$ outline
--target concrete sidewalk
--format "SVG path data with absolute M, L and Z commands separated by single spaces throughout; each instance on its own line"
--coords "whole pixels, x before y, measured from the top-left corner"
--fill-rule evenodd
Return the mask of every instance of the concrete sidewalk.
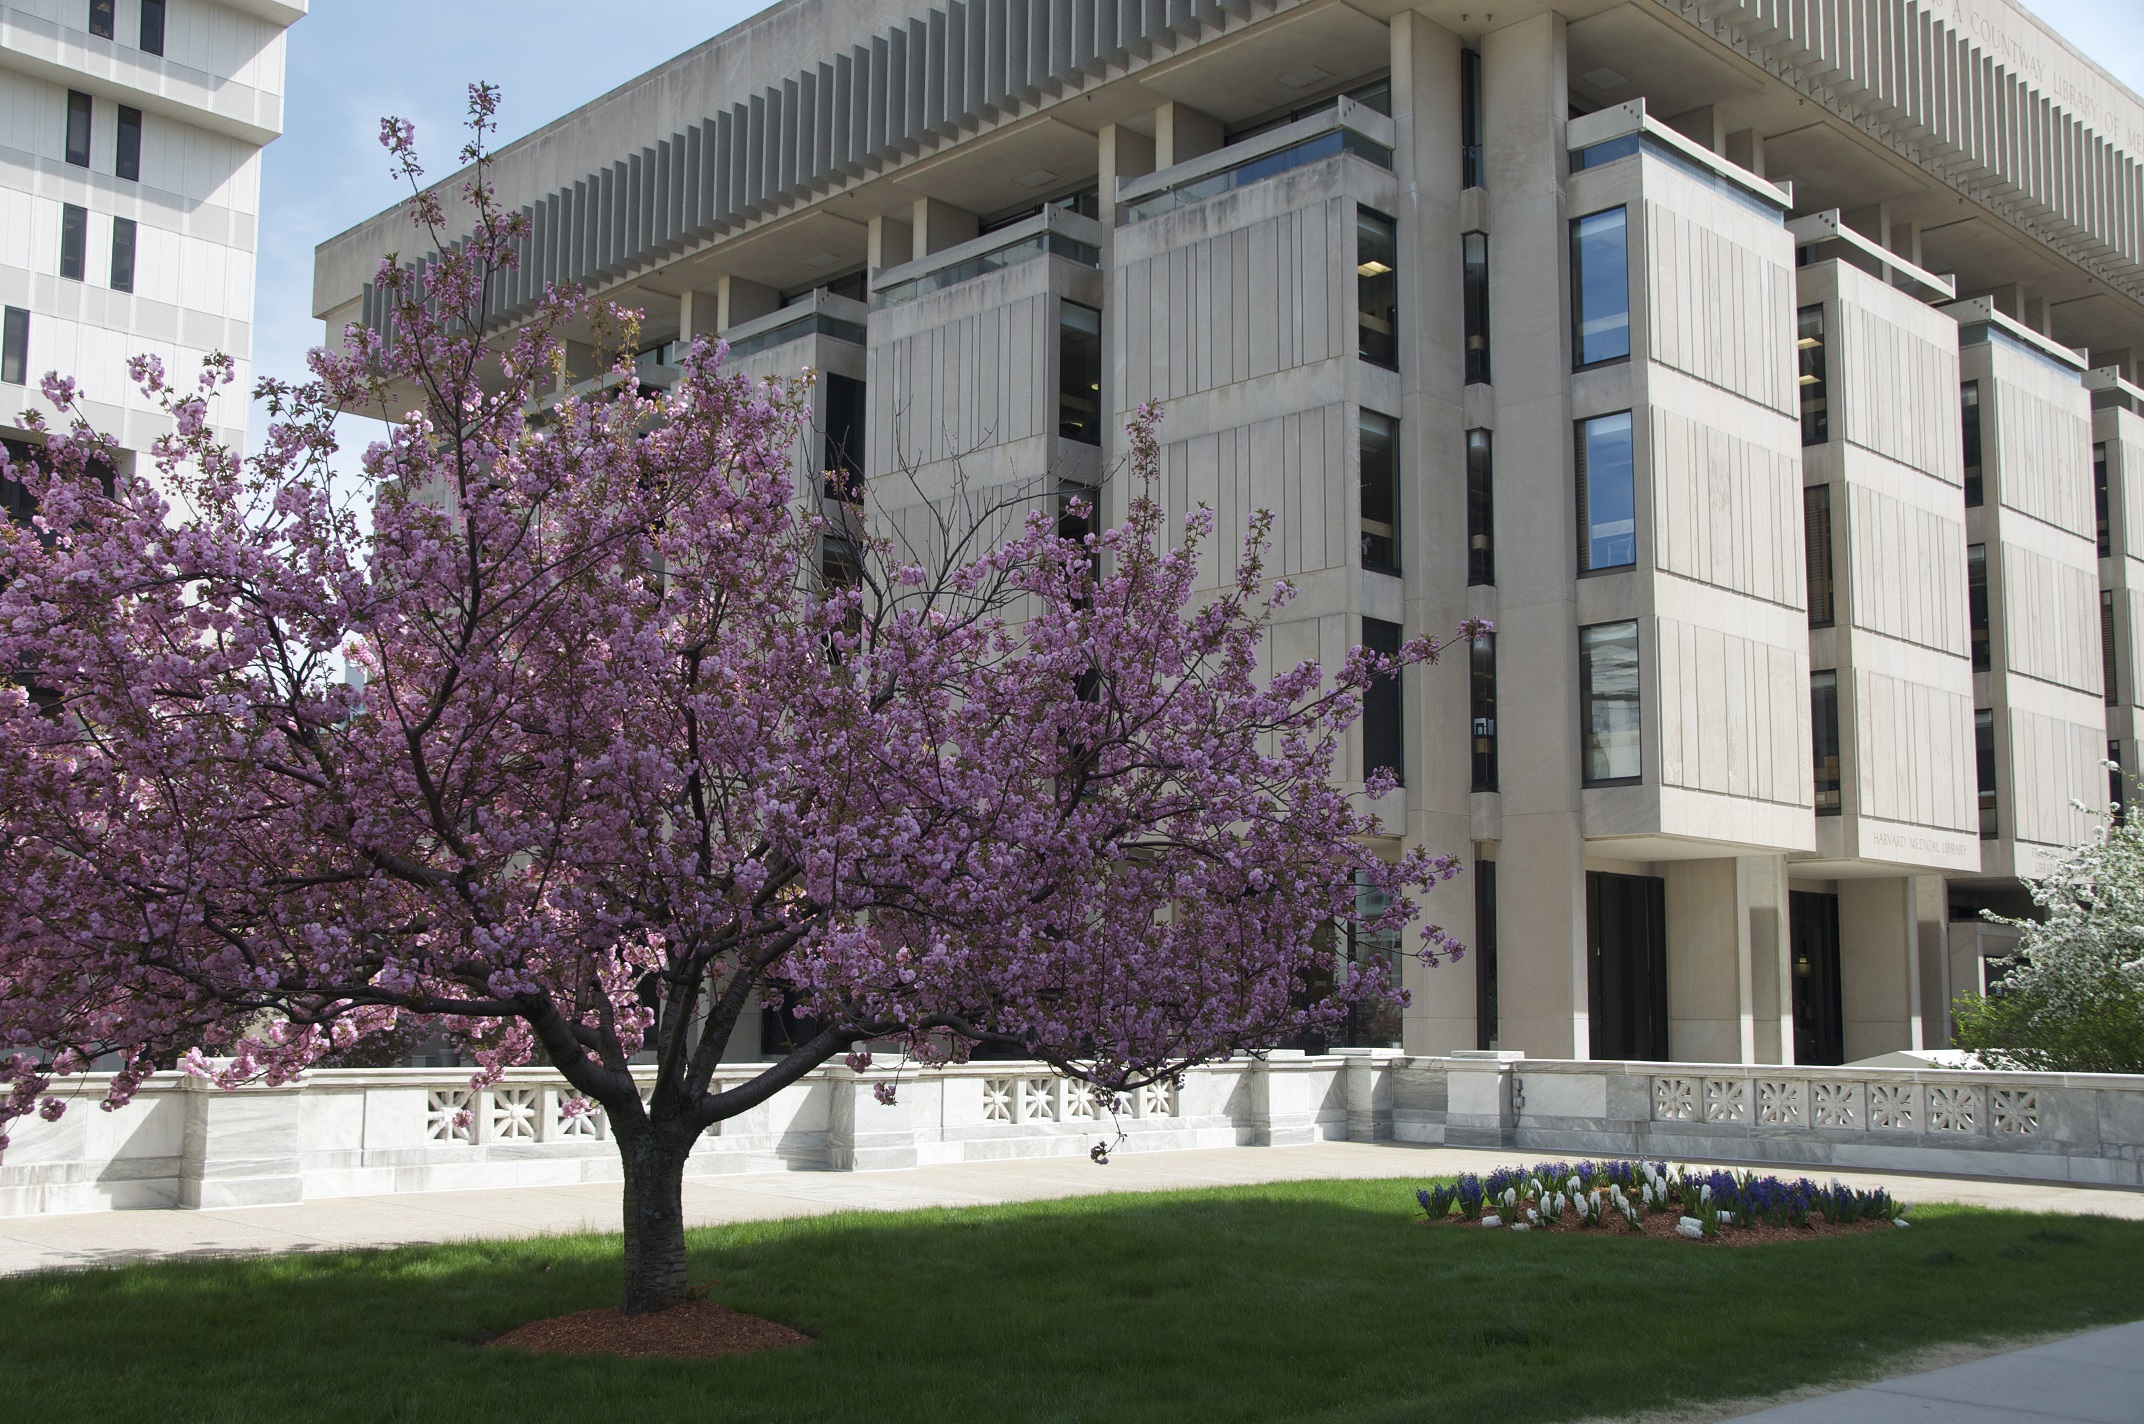
M 1479 1150 L 1335 1142 L 1306 1146 L 1119 1154 L 1105 1167 L 1079 1156 L 968 1163 L 875 1173 L 795 1171 L 687 1179 L 684 1195 L 688 1224 L 698 1226 L 858 1210 L 898 1210 L 1322 1178 L 1430 1177 L 1537 1160 L 1549 1155 L 1508 1149 Z M 621 1188 L 616 1183 L 327 1199 L 299 1204 L 206 1212 L 166 1210 L 0 1218 L 0 1274 L 187 1256 L 380 1246 L 619 1229 Z M 2144 1220 L 2144 1192 L 2116 1189 L 1780 1167 L 1781 1175 L 1836 1176 L 1859 1187 L 1882 1183 L 1907 1202 L 1949 1202 L 2024 1210 L 2093 1213 Z
M 1816 1397 L 1737 1418 L 1735 1424 L 1900 1424 L 1906 1421 L 1941 1421 L 1957 1424 L 2144 1424 L 2144 1323 L 2133 1323 L 1988 1357 L 1968 1363 Z

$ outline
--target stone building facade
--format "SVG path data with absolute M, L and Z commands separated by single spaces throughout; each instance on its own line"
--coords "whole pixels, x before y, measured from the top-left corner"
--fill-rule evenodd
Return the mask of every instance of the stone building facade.
M 1510 0 L 1355 0 L 788 0 L 502 150 L 494 176 L 504 202 L 530 215 L 520 270 L 500 292 L 507 325 L 561 281 L 644 308 L 647 380 L 660 385 L 675 341 L 722 335 L 754 373 L 824 371 L 799 466 L 861 478 L 877 516 L 922 538 L 929 504 L 953 492 L 1103 486 L 1106 519 L 1128 411 L 1159 398 L 1171 512 L 1213 505 L 1224 550 L 1259 509 L 1274 513 L 1275 567 L 1301 589 L 1271 647 L 1281 662 L 1491 619 L 1494 639 L 1372 701 L 1346 775 L 1391 763 L 1405 783 L 1376 808 L 1400 844 L 1460 849 L 1471 873 L 1434 893 L 1430 912 L 1475 948 L 1456 966 L 1408 967 L 1407 1050 L 1516 1049 L 1538 1057 L 1834 1063 L 1945 1042 L 1946 1008 L 2007 946 L 1976 910 L 2010 906 L 2110 798 L 2109 756 L 2135 769 L 2144 728 L 2144 398 L 2134 353 L 2144 347 L 2144 102 L 2009 0 Z M 369 280 L 383 253 L 406 247 L 401 216 L 387 212 L 319 247 L 315 307 L 331 333 L 379 315 Z
M 80 381 L 85 413 L 134 457 L 168 426 L 129 380 L 125 363 L 136 354 L 156 355 L 175 378 L 190 385 L 203 357 L 217 351 L 234 357 L 236 380 L 209 412 L 221 438 L 242 446 L 250 396 L 254 279 L 259 219 L 260 151 L 283 127 L 284 31 L 306 13 L 306 0 L 15 0 L 0 11 L 0 389 L 0 434 L 20 437 L 19 412 L 31 407 L 52 414 L 37 390 L 44 373 L 57 370 Z

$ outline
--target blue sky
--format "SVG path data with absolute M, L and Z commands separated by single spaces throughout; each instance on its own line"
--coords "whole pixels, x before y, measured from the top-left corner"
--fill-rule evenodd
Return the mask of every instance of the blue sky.
M 313 11 L 288 32 L 286 132 L 265 150 L 254 357 L 257 373 L 303 377 L 305 352 L 323 338 L 310 306 L 313 245 L 398 200 L 377 138 L 378 118 L 390 113 L 413 119 L 434 173 L 451 169 L 467 83 L 486 79 L 505 88 L 501 141 L 512 140 L 764 8 L 761 0 L 616 0 L 594 7 L 585 0 L 313 0 Z M 2030 7 L 2133 89 L 2144 92 L 2144 0 L 2039 0 Z

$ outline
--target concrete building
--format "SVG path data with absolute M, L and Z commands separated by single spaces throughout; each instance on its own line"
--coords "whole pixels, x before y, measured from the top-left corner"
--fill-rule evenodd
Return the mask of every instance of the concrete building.
M 1405 783 L 1378 807 L 1395 840 L 1464 850 L 1471 874 L 1432 896 L 1431 911 L 1475 948 L 1458 966 L 1405 970 L 1414 998 L 1398 1037 L 1416 1054 L 1494 1047 L 1553 1057 L 1828 1063 L 1942 1043 L 1947 1005 L 2007 943 L 1976 909 L 2010 906 L 2108 798 L 2107 753 L 2137 766 L 2144 579 L 2144 200 L 2144 102 L 2009 0 L 1509 0 L 1355 0 L 789 0 L 502 150 L 493 179 L 532 221 L 502 321 L 525 315 L 548 282 L 574 282 L 645 308 L 651 382 L 671 341 L 722 334 L 751 371 L 824 370 L 802 466 L 860 474 L 876 516 L 922 536 L 924 507 L 953 491 L 1087 486 L 1118 465 L 1124 414 L 1161 398 L 1170 509 L 1211 503 L 1227 550 L 1259 508 L 1275 513 L 1276 566 L 1302 590 L 1271 651 L 1282 662 L 1491 618 L 1495 638 L 1370 706 L 1347 775 L 1393 764 Z M 378 320 L 374 266 L 407 242 L 399 213 L 384 213 L 318 249 L 315 310 L 329 325 Z
M 175 379 L 190 385 L 203 357 L 217 351 L 234 357 L 236 381 L 209 414 L 222 439 L 242 447 L 248 410 L 261 149 L 283 126 L 284 30 L 306 13 L 306 0 L 13 0 L 0 11 L 0 388 L 0 433 L 20 437 L 19 412 L 32 407 L 53 414 L 37 391 L 44 373 L 56 370 L 81 382 L 85 413 L 130 453 L 143 451 L 169 424 L 128 378 L 126 363 L 134 354 L 156 355 Z

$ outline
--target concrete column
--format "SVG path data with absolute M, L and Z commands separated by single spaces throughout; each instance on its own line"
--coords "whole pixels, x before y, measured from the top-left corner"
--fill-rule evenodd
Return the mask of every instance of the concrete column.
M 720 298 L 718 292 L 688 290 L 679 297 L 679 341 L 689 344 L 694 338 L 704 336 L 711 338 L 720 330 Z
M 778 310 L 780 295 L 774 289 L 733 276 L 724 276 L 718 280 L 716 295 L 717 311 L 716 316 L 717 330 L 724 331 L 742 323 Z
M 957 245 L 977 237 L 979 221 L 976 215 L 933 198 L 924 197 L 915 200 L 911 225 L 914 239 L 914 257 L 919 258 Z
M 1347 1139 L 1354 1142 L 1372 1142 L 1389 1140 L 1394 1136 L 1392 1069 L 1401 1053 L 1388 1049 L 1343 1049 L 1334 1050 L 1343 1062 L 1343 1082 L 1347 1111 Z
M 1395 15 L 1391 28 L 1391 65 L 1399 204 L 1395 214 L 1401 252 L 1401 465 L 1400 518 L 1408 632 L 1447 636 L 1467 614 L 1463 370 L 1459 242 L 1460 120 L 1456 83 L 1461 45 L 1458 37 L 1411 10 Z M 1415 671 L 1406 680 L 1408 756 L 1405 833 L 1414 842 L 1471 857 L 1468 680 L 1464 648 L 1440 666 Z M 1408 958 L 1400 976 L 1412 995 L 1402 1037 L 1411 1053 L 1434 1054 L 1475 1047 L 1475 955 L 1433 969 Z M 1470 947 L 1476 942 L 1474 879 L 1471 873 L 1433 888 L 1422 898 L 1425 916 Z
M 1694 1062 L 1747 1062 L 1749 927 L 1738 860 L 1723 858 L 1669 862 L 1666 866 L 1665 904 L 1670 1058 Z
M 1571 492 L 1571 416 L 1564 295 L 1567 76 L 1564 20 L 1551 12 L 1488 32 L 1481 45 L 1487 147 L 1484 154 L 1491 269 L 1491 335 L 1497 531 L 1501 804 L 1499 953 L 1502 1043 L 1545 1058 L 1585 1057 L 1589 1050 L 1585 940 L 1584 855 L 1578 741 L 1574 505 Z M 1455 236 L 1449 261 L 1459 261 Z
M 1945 1048 L 1952 1047 L 1950 1005 L 1962 989 L 1953 987 L 1948 942 L 1947 884 L 1941 876 L 1916 876 L 1910 881 L 1914 909 L 1921 1012 L 1921 1043 L 1923 1048 Z
M 1155 169 L 1162 169 L 1218 149 L 1223 145 L 1223 127 L 1216 118 L 1171 100 L 1155 109 Z
M 1765 176 L 1765 135 L 1756 129 L 1743 129 L 1726 134 L 1723 154 L 1729 161 L 1760 177 Z
M 906 263 L 913 258 L 913 234 L 909 223 L 879 214 L 870 218 L 867 225 L 867 267 L 872 272 Z
M 1727 139 L 1723 116 L 1716 106 L 1708 105 L 1665 120 L 1670 127 L 1712 152 L 1725 154 Z
M 1785 1064 L 1793 1060 L 1790 906 L 1787 858 L 1776 855 L 1738 858 L 1737 865 L 1743 889 L 1748 927 L 1749 998 L 1751 1022 L 1748 1062 Z
M 1099 133 L 1098 193 L 1100 217 L 1106 233 L 1113 226 L 1118 182 L 1125 179 L 1144 176 L 1156 170 L 1154 140 L 1121 124 L 1103 125 Z
M 1922 1048 L 1917 910 L 1910 877 L 1839 880 L 1840 968 L 1844 1058 L 1849 1063 L 1889 1052 Z
M 1324 1075 L 1301 1071 L 1305 1054 L 1299 1050 L 1270 1050 L 1265 1061 L 1251 1066 L 1251 1145 L 1274 1146 L 1307 1145 L 1318 1141 L 1318 1111 L 1317 1090 L 1324 1081 Z
M 1133 402 L 1125 388 L 1123 314 L 1118 301 L 1114 247 L 1118 185 L 1120 180 L 1147 175 L 1155 170 L 1153 139 L 1119 124 L 1103 125 L 1098 136 L 1098 217 L 1102 232 L 1100 268 L 1103 280 L 1103 374 L 1102 469 L 1114 469 L 1125 456 L 1125 437 L 1115 413 L 1125 411 Z M 1112 527 L 1124 521 L 1131 481 L 1110 478 L 1102 483 L 1098 513 L 1103 527 Z
M 186 1080 L 185 1121 L 179 1178 L 179 1205 L 190 1210 L 294 1203 L 303 1199 L 299 1155 L 301 1090 L 298 1086 L 220 1090 L 198 1079 Z

